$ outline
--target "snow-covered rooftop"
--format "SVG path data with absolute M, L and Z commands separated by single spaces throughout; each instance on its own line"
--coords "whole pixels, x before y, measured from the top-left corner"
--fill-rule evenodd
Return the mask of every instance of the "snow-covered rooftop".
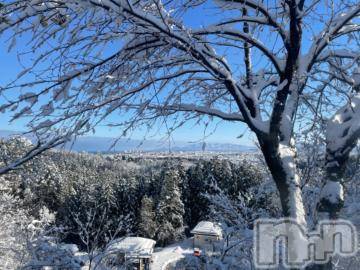
M 200 221 L 196 226 L 191 232 L 193 234 L 203 234 L 210 235 L 221 236 L 222 234 L 221 228 L 216 224 L 212 222 L 206 221 Z
M 107 250 L 109 252 L 117 252 L 124 253 L 128 256 L 132 257 L 135 256 L 149 256 L 153 253 L 153 249 L 156 243 L 154 240 L 145 238 L 137 237 L 128 237 L 121 239 L 117 239 L 111 242 L 108 247 Z

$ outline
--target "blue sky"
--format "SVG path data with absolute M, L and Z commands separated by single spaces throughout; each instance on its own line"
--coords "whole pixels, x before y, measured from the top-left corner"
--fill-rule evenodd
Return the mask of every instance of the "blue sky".
M 247 131 L 244 125 L 240 123 L 234 123 L 222 121 L 221 124 L 217 121 L 208 126 L 206 134 L 212 133 L 215 127 L 217 127 L 215 132 L 204 140 L 208 142 L 221 142 L 234 143 L 248 145 L 253 145 L 251 133 Z M 16 47 L 12 52 L 8 53 L 4 37 L 0 41 L 0 57 L 1 61 L 0 68 L 0 85 L 7 83 L 16 77 L 16 75 L 23 69 L 17 59 L 16 52 Z M 196 141 L 204 139 L 204 125 L 195 124 L 194 122 L 190 122 L 172 133 L 172 139 L 178 141 Z M 10 115 L 9 113 L 0 114 L 1 130 L 25 131 L 25 120 L 23 119 L 9 123 Z M 115 129 L 111 129 L 105 126 L 97 126 L 95 136 L 108 137 L 117 137 L 121 132 Z M 138 139 L 142 139 L 145 133 L 145 130 L 138 130 L 132 134 L 132 138 Z M 154 135 L 153 139 L 163 138 L 166 133 L 166 129 L 160 126 L 160 132 Z M 153 131 L 151 133 L 156 132 L 159 128 L 159 126 L 155 126 Z M 244 134 L 245 131 L 245 135 L 240 138 L 236 138 L 240 135 Z
M 248 145 L 253 145 L 254 136 L 247 130 L 245 125 L 240 123 L 220 122 L 222 123 L 214 122 L 208 126 L 206 135 L 211 133 L 217 127 L 214 133 L 206 137 L 205 141 L 210 142 L 227 142 Z M 17 45 L 12 52 L 8 53 L 7 50 L 9 43 L 5 44 L 6 37 L 0 37 L 0 86 L 14 79 L 22 69 L 20 64 L 17 60 L 17 50 L 23 51 L 27 49 L 23 40 L 22 45 L 19 40 Z M 203 25 L 207 25 L 214 22 L 218 22 L 219 18 L 223 17 L 225 12 L 232 15 L 234 11 L 225 11 L 219 8 L 215 9 L 213 1 L 208 1 L 203 5 L 193 10 L 189 10 L 182 19 L 188 27 L 200 28 Z M 304 29 L 302 51 L 304 54 L 312 43 L 306 40 L 311 40 L 312 36 L 322 30 L 323 26 L 322 21 L 326 19 L 330 13 L 323 3 L 319 3 L 316 8 L 316 13 L 306 19 L 304 23 Z M 181 128 L 172 133 L 172 139 L 179 141 L 201 141 L 204 137 L 204 125 L 197 125 L 193 122 L 189 122 Z M 0 129 L 21 131 L 25 129 L 24 120 L 18 121 L 13 123 L 9 123 L 9 114 L 0 114 Z M 243 66 L 238 53 L 230 49 L 225 49 L 219 53 L 228 55 L 227 61 L 237 69 L 242 70 Z M 107 126 L 98 126 L 95 131 L 95 136 L 108 137 L 116 137 L 122 134 L 120 130 L 113 129 L 109 130 Z M 150 133 L 155 136 L 151 138 L 161 138 L 165 136 L 166 132 L 166 127 L 155 125 Z M 271 45 L 276 38 L 269 31 L 263 30 L 260 37 L 266 45 Z M 253 61 L 254 70 L 258 70 L 264 66 L 263 57 L 259 57 L 254 49 L 253 52 L 257 61 Z M 143 129 L 138 129 L 131 136 L 136 139 L 142 139 L 145 133 Z M 14 97 L 20 93 L 12 93 L 9 95 Z M 153 134 L 156 130 L 160 130 L 159 134 Z M 336 96 L 333 100 L 340 100 Z M 0 104 L 3 98 L 0 95 Z M 338 1 L 333 2 L 338 4 Z M 116 115 L 117 119 L 120 116 Z M 110 117 L 109 121 L 113 120 Z
M 216 122 L 208 126 L 206 134 L 212 133 L 211 135 L 206 137 L 206 141 L 226 142 L 243 144 L 252 146 L 254 138 L 252 134 L 247 130 L 245 125 L 239 123 L 223 122 L 220 123 Z M 10 42 L 5 43 L 7 36 L 0 37 L 0 86 L 14 79 L 19 72 L 23 69 L 17 59 L 17 50 L 23 51 L 27 49 L 24 40 L 20 40 L 14 49 L 8 54 L 7 49 Z M 208 0 L 204 5 L 198 8 L 188 11 L 183 18 L 184 23 L 191 27 L 199 28 L 203 25 L 207 25 L 213 22 L 218 22 L 220 18 L 225 15 L 221 9 L 214 9 L 214 3 Z M 194 125 L 194 122 L 190 122 L 181 128 L 172 133 L 172 139 L 184 141 L 197 141 L 204 139 L 204 125 Z M 13 123 L 9 123 L 9 114 L 0 114 L 0 129 L 21 131 L 25 129 L 25 121 L 21 120 Z M 110 129 L 105 126 L 97 126 L 95 136 L 116 137 L 122 132 L 120 130 Z M 232 64 L 238 65 L 239 56 L 234 53 L 234 51 L 228 50 L 224 53 L 228 54 L 227 60 Z M 162 138 L 166 133 L 166 128 L 157 126 L 154 126 L 152 133 L 160 129 L 159 134 L 155 134 L 154 138 Z M 131 135 L 133 138 L 140 139 L 144 137 L 144 130 L 139 129 Z M 273 38 L 269 33 L 263 32 L 266 43 Z M 253 62 L 255 70 L 258 64 L 262 67 L 262 60 L 259 56 L 260 62 Z M 316 24 L 312 30 L 320 30 L 321 26 Z M 305 43 L 304 49 L 311 43 Z M 238 135 L 243 135 L 240 139 Z M 243 68 L 240 64 L 239 69 Z M 320 6 L 320 10 L 324 9 Z M 19 93 L 14 93 L 15 96 Z M 213 130 L 217 127 L 214 133 Z M 0 102 L 2 100 L 0 96 Z
M 204 139 L 204 134 L 210 136 L 206 136 L 205 141 L 210 142 L 225 142 L 242 144 L 247 145 L 253 145 L 254 137 L 252 133 L 247 129 L 245 125 L 238 122 L 234 123 L 224 121 L 220 122 L 216 121 L 208 126 L 204 133 L 204 125 L 195 124 L 195 122 L 190 122 L 178 129 L 172 133 L 171 139 L 179 141 L 200 141 Z M 0 37 L 0 57 L 1 61 L 0 68 L 0 86 L 14 79 L 19 72 L 23 69 L 17 58 L 17 51 L 26 51 L 25 38 L 21 44 L 19 40 L 15 48 L 9 54 L 7 48 L 10 42 L 5 43 L 7 36 Z M 188 11 L 183 18 L 184 23 L 190 27 L 199 28 L 203 25 L 207 25 L 213 22 L 218 22 L 220 18 L 224 16 L 221 9 L 214 9 L 214 4 L 209 1 L 201 7 Z M 9 123 L 9 113 L 0 114 L 0 129 L 20 131 L 25 130 L 25 120 Z M 95 136 L 108 137 L 116 137 L 121 134 L 121 130 L 111 129 L 105 125 L 96 127 L 95 131 Z M 166 134 L 166 128 L 163 126 L 154 126 L 150 133 L 154 139 L 163 138 Z M 234 53 L 234 51 L 228 50 L 224 53 L 228 55 L 227 61 L 238 66 L 238 62 L 239 56 Z M 143 129 L 138 129 L 132 134 L 132 138 L 139 139 L 143 139 L 145 132 Z M 255 70 L 258 64 L 262 67 L 262 58 L 259 56 L 260 62 L 253 61 Z M 267 35 L 265 40 L 271 40 L 272 36 L 263 31 L 263 35 Z M 316 24 L 313 30 L 320 30 L 321 26 Z M 303 51 L 310 44 L 306 42 Z M 243 68 L 240 64 L 239 69 Z M 112 121 L 111 117 L 107 120 Z M 155 135 L 154 133 L 159 130 Z
M 230 143 L 234 143 L 248 145 L 253 145 L 253 139 L 252 135 L 242 123 L 234 123 L 222 121 L 215 121 L 207 127 L 206 132 L 204 132 L 204 125 L 198 124 L 194 122 L 189 122 L 182 127 L 173 132 L 171 136 L 171 140 L 182 141 L 198 141 Z M 10 52 L 8 52 L 8 46 L 10 42 L 6 42 L 7 36 L 0 37 L 0 57 L 1 61 L 0 68 L 0 86 L 16 78 L 16 75 L 23 69 L 17 58 L 17 51 L 22 51 L 26 50 L 26 45 L 18 42 L 15 48 Z M 213 14 L 213 17 L 206 16 L 207 12 L 199 12 L 199 10 L 194 10 L 184 16 L 184 21 L 189 25 L 198 27 L 204 24 L 208 24 L 210 20 L 216 19 L 217 16 L 221 16 L 221 14 Z M 0 114 L 0 130 L 8 130 L 21 131 L 25 130 L 25 120 L 21 120 L 9 123 L 10 113 Z M 117 137 L 122 131 L 99 125 L 96 129 L 95 136 L 108 137 Z M 154 139 L 164 138 L 166 133 L 166 128 L 163 126 L 154 126 L 153 131 L 150 132 Z M 141 129 L 134 131 L 131 137 L 137 139 L 143 139 L 145 132 Z M 208 12 L 211 12 L 212 6 L 205 7 Z

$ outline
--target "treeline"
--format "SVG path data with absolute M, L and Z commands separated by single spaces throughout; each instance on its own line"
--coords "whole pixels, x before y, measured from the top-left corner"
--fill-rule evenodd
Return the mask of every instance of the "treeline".
M 113 238 L 125 235 L 136 235 L 155 239 L 159 245 L 165 245 L 184 238 L 199 221 L 211 218 L 211 204 L 207 195 L 221 191 L 231 199 L 235 199 L 240 195 L 245 196 L 252 187 L 260 185 L 264 176 L 258 165 L 245 161 L 235 163 L 225 159 L 214 158 L 210 160 L 189 161 L 185 160 L 156 160 L 140 160 L 124 159 L 120 156 L 111 156 L 81 153 L 72 153 L 60 151 L 50 151 L 44 155 L 36 158 L 15 172 L 7 175 L 5 180 L 11 183 L 11 193 L 21 199 L 22 207 L 26 209 L 35 217 L 44 206 L 55 213 L 57 226 L 64 228 L 63 241 L 76 244 L 88 252 L 104 245 Z M 24 141 L 18 139 L 14 141 L 2 142 L 2 162 L 14 158 L 28 147 Z M 266 202 L 262 202 L 258 200 L 249 203 L 260 203 L 259 207 L 266 207 Z

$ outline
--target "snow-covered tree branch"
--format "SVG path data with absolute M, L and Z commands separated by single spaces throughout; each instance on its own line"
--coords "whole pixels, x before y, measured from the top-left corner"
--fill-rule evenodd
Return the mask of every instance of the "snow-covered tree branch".
M 17 46 L 17 39 L 27 45 L 19 55 L 25 69 L 12 81 L 0 88 L 2 99 L 1 112 L 12 112 L 14 120 L 27 117 L 29 131 L 36 132 L 43 140 L 51 129 L 64 136 L 87 133 L 113 115 L 122 115 L 116 125 L 126 130 L 176 114 L 181 115 L 173 121 L 173 127 L 180 127 L 187 119 L 213 117 L 247 125 L 256 135 L 259 145 L 279 192 L 284 215 L 296 218 L 301 223 L 306 223 L 299 176 L 296 166 L 296 146 L 294 131 L 299 119 L 317 114 L 315 119 L 330 120 L 328 126 L 328 168 L 336 161 L 337 153 L 347 156 L 359 138 L 358 82 L 360 33 L 359 21 L 360 5 L 357 1 L 341 0 L 330 3 L 323 1 L 299 1 L 293 0 L 264 2 L 256 0 L 218 1 L 191 1 L 179 2 L 175 0 L 164 2 L 156 0 L 140 1 L 106 0 L 58 1 L 33 0 L 29 1 L 7 1 L 2 4 L 0 14 L 0 32 L 8 41 L 10 50 Z M 184 19 L 184 15 L 194 10 L 203 10 L 204 5 L 210 5 L 215 11 L 221 11 L 221 16 L 215 16 L 205 25 L 192 25 Z M 303 107 L 314 108 L 302 114 L 298 112 Z M 23 160 L 15 161 L 15 165 L 27 160 L 26 156 Z M 12 168 L 2 168 L 2 173 Z M 19 93 L 14 97 L 10 92 Z

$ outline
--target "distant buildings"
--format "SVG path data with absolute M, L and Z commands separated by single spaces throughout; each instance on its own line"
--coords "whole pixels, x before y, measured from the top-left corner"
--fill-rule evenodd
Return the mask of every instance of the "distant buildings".
M 156 243 L 154 240 L 145 238 L 137 237 L 126 237 L 126 238 L 115 240 L 108 246 L 107 252 L 110 253 L 117 254 L 117 259 L 120 264 L 126 265 L 128 269 L 149 270 L 152 257 L 153 250 Z
M 193 244 L 194 248 L 195 248 L 206 251 L 215 251 L 215 246 L 219 241 L 222 237 L 222 231 L 220 227 L 215 223 L 207 221 L 200 221 L 196 226 L 190 233 L 194 235 L 193 240 Z

